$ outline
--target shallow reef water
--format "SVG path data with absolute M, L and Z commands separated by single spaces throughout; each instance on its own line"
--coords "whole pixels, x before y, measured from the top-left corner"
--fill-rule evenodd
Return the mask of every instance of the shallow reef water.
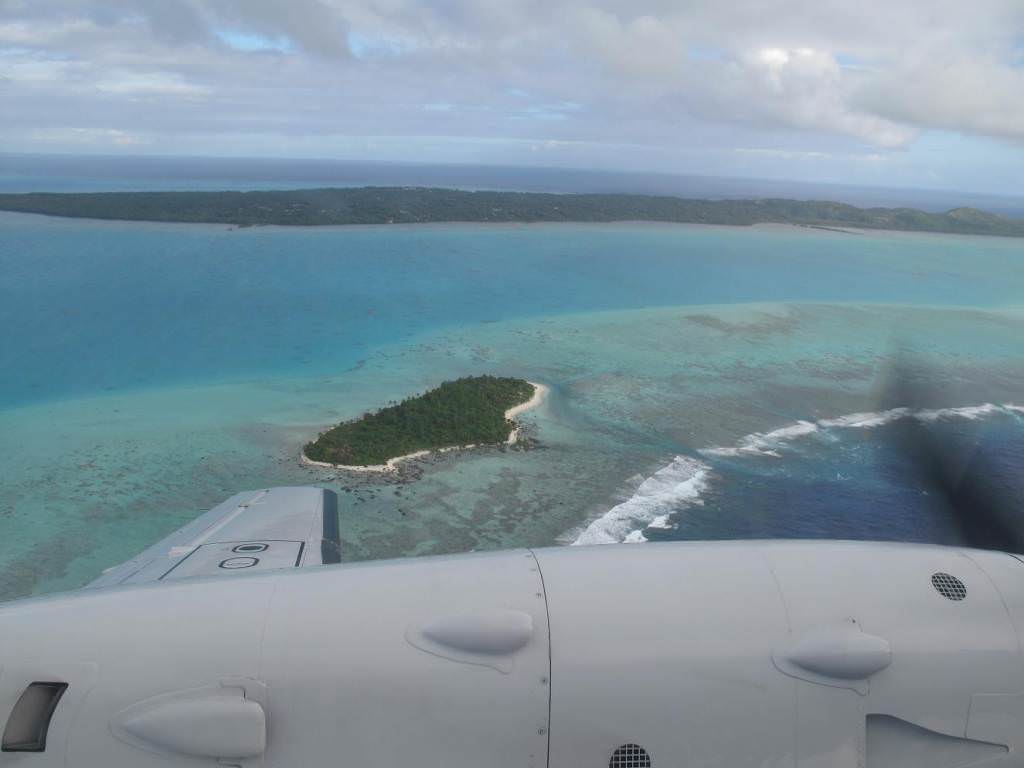
M 343 558 L 351 560 L 519 546 L 745 536 L 811 536 L 954 541 L 955 532 L 921 500 L 885 438 L 900 426 L 885 385 L 897 350 L 908 350 L 928 381 L 934 426 L 997 445 L 1008 468 L 1020 457 L 1024 335 L 1024 242 L 997 238 L 653 225 L 428 226 L 301 230 L 103 223 L 4 214 L 0 227 L 0 599 L 79 586 L 238 490 L 281 484 L 323 483 L 341 492 Z M 299 449 L 318 429 L 458 376 L 480 373 L 522 376 L 551 386 L 544 404 L 523 416 L 526 446 L 437 455 L 386 478 L 359 478 L 299 464 Z

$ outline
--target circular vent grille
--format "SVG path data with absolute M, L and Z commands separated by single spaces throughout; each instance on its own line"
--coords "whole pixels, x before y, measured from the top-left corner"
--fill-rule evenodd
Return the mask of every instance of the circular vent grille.
M 939 572 L 932 575 L 931 580 L 934 587 L 938 592 L 949 600 L 958 601 L 965 599 L 967 592 L 966 587 L 962 581 L 954 576 L 943 572 Z
M 617 748 L 614 752 L 609 763 L 609 768 L 651 768 L 651 760 L 647 751 L 637 744 L 626 744 Z

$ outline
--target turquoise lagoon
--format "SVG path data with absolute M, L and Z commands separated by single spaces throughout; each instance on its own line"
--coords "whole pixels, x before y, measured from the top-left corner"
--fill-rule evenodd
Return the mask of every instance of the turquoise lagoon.
M 841 417 L 890 409 L 885 383 L 895 349 L 906 348 L 927 367 L 939 420 L 950 429 L 984 431 L 1011 467 L 1024 458 L 1020 437 L 1024 345 L 1024 241 L 892 233 L 843 233 L 780 227 L 729 228 L 640 224 L 590 225 L 370 227 L 299 229 L 112 223 L 2 214 L 0 229 L 0 599 L 79 586 L 238 490 L 280 484 L 320 483 L 340 490 L 344 557 L 352 560 L 514 546 L 736 536 L 812 536 L 954 541 L 955 530 L 923 506 L 878 437 L 888 424 Z M 396 480 L 356 479 L 300 465 L 299 449 L 320 427 L 470 372 L 520 375 L 551 386 L 547 401 L 522 419 L 538 446 L 528 451 L 483 450 L 431 459 Z

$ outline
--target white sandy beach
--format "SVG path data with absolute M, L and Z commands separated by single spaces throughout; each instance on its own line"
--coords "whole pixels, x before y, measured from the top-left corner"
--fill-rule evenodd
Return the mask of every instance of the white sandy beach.
M 477 444 L 452 446 L 431 450 L 422 450 L 390 459 L 385 464 L 373 465 L 344 465 L 315 461 L 308 458 L 303 450 L 300 455 L 302 464 L 323 468 L 357 472 L 388 472 L 395 471 L 399 463 L 405 461 L 429 455 L 433 453 L 444 453 L 452 451 L 475 449 Z M 548 386 L 530 381 L 529 383 L 534 387 L 534 392 L 530 399 L 505 411 L 505 418 L 510 421 L 519 415 L 541 404 L 549 391 Z M 509 446 L 513 444 L 519 439 L 519 426 L 515 425 L 506 441 Z

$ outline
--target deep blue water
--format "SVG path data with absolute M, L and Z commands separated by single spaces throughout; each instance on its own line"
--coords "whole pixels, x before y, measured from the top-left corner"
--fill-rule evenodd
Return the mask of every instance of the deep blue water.
M 954 510 L 932 481 L 918 455 L 907 450 L 906 432 L 911 426 L 905 420 L 874 429 L 837 431 L 795 440 L 780 451 L 781 457 L 742 457 L 712 462 L 715 474 L 699 505 L 689 505 L 673 518 L 674 527 L 667 530 L 649 529 L 645 535 L 650 541 L 679 539 L 808 538 L 877 540 L 957 544 L 963 541 L 959 517 L 975 514 L 973 509 Z M 928 427 L 933 451 L 949 450 L 951 486 L 959 483 L 958 472 L 973 459 L 969 483 L 983 482 L 996 489 L 996 512 L 1020 530 L 1024 525 L 1020 501 L 1024 496 L 1024 423 L 1019 415 L 1000 414 L 977 420 L 951 419 Z

